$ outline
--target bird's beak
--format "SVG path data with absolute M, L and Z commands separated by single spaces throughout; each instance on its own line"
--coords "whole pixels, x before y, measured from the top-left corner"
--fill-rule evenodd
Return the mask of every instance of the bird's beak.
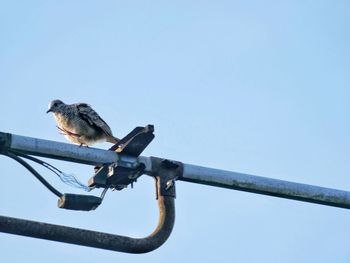
M 52 111 L 53 110 L 49 109 L 45 112 L 47 113 L 52 112 Z

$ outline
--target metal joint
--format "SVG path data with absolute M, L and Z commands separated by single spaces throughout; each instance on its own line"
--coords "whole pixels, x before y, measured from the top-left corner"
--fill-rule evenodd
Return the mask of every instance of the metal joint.
M 161 192 L 157 193 L 157 199 L 159 195 L 166 196 L 176 197 L 175 185 L 175 181 L 181 177 L 183 173 L 183 165 L 181 162 L 164 159 L 155 157 L 151 157 L 152 167 L 152 171 L 151 176 L 155 177 L 156 181 L 159 185 L 158 189 Z
M 125 188 L 130 184 L 134 183 L 137 179 L 139 177 L 142 175 L 145 168 L 145 165 L 141 163 L 138 163 L 136 158 L 127 157 L 127 156 L 120 155 L 120 159 L 116 163 L 99 167 L 94 176 L 90 178 L 88 184 L 90 187 L 105 188 L 110 188 L 118 190 L 121 190 Z
M 96 187 L 111 188 L 117 190 L 121 190 L 125 188 L 130 184 L 132 185 L 143 173 L 146 166 L 138 161 L 138 157 L 154 138 L 154 129 L 153 125 L 148 125 L 144 127 L 137 127 L 108 150 L 118 152 L 118 159 L 113 163 L 104 165 L 101 167 L 95 167 L 95 173 L 93 177 L 89 179 L 88 183 L 90 187 Z

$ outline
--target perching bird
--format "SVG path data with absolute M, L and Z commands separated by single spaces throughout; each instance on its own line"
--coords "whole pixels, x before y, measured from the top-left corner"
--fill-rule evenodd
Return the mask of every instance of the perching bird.
M 60 100 L 54 100 L 49 103 L 49 108 L 46 113 L 52 112 L 53 113 L 60 131 L 68 140 L 76 144 L 89 146 L 95 143 L 105 141 L 113 143 L 118 143 L 119 139 L 113 136 L 111 129 L 105 121 L 86 103 L 66 104 Z

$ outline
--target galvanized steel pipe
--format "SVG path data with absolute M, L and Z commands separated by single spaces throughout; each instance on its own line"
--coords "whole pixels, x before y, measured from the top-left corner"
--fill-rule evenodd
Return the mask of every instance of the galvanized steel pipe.
M 183 181 L 208 185 L 255 193 L 290 199 L 349 209 L 350 207 L 350 192 L 346 191 L 317 186 L 286 181 L 258 176 L 204 167 L 188 164 L 183 164 L 183 174 L 176 179 Z M 5 140 L 7 144 L 8 149 L 35 155 L 95 165 L 99 165 L 108 163 L 112 163 L 123 157 L 114 152 L 94 148 L 80 147 L 74 145 L 38 139 L 10 134 L 0 133 L 0 143 Z M 149 157 L 140 156 L 136 161 L 145 164 L 145 173 L 151 174 L 153 170 L 151 158 Z M 5 139 L 10 136 L 11 138 L 10 143 Z
M 119 158 L 118 154 L 112 151 L 108 151 L 100 149 L 88 147 L 82 147 L 75 145 L 64 143 L 40 139 L 17 135 L 11 134 L 6 134 L 10 136 L 10 141 L 9 148 L 13 151 L 19 151 L 26 154 L 51 158 L 87 164 L 100 166 L 104 164 L 108 164 L 116 162 Z
M 284 198 L 308 202 L 337 207 L 350 209 L 350 192 L 346 191 L 311 185 L 287 181 L 240 173 L 210 168 L 187 164 L 183 164 L 183 175 L 178 179 L 184 181 L 208 185 L 255 193 Z

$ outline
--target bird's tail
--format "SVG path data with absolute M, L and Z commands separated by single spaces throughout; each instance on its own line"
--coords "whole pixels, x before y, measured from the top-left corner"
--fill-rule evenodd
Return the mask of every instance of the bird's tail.
M 106 141 L 111 143 L 116 144 L 121 140 L 113 136 L 108 136 L 106 139 Z

